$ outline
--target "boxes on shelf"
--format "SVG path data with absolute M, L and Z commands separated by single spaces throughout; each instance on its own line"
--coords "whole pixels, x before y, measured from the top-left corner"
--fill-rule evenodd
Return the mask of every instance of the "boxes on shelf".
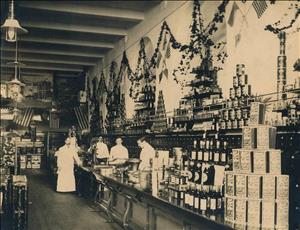
M 265 122 L 265 104 L 258 102 L 252 102 L 250 108 L 250 125 L 257 125 L 262 124 L 262 126 Z

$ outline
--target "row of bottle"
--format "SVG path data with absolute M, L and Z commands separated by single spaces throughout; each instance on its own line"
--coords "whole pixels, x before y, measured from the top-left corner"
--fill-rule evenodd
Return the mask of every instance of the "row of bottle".
M 179 206 L 184 207 L 188 209 L 197 213 L 204 214 L 214 214 L 221 213 L 224 209 L 222 186 L 212 186 L 200 185 L 190 184 L 187 189 L 182 191 L 169 188 L 169 202 L 173 203 Z

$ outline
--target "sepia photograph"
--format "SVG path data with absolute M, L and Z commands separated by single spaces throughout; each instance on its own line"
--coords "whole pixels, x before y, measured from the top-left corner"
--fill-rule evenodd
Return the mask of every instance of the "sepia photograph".
M 0 230 L 300 230 L 300 46 L 299 26 L 300 0 L 47 0 L 1 0 L 0 141 Z

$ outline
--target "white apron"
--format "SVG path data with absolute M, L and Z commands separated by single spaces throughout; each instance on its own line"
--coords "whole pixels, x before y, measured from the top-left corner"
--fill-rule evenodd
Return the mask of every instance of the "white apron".
M 76 191 L 75 179 L 74 172 L 74 162 L 75 160 L 78 164 L 80 162 L 79 158 L 77 154 L 77 150 L 73 147 L 63 146 L 56 152 L 57 160 L 58 173 L 57 184 L 57 192 L 71 192 Z

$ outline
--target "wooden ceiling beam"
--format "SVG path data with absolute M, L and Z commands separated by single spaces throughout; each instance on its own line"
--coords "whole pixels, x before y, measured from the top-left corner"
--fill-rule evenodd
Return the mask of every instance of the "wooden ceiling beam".
M 126 30 L 124 29 L 108 27 L 97 26 L 93 26 L 80 24 L 67 24 L 60 22 L 61 23 L 56 22 L 52 22 L 32 21 L 22 21 L 22 26 L 29 29 L 30 28 L 35 28 L 45 30 L 52 30 L 69 32 L 90 33 L 88 34 L 105 35 L 118 36 L 123 37 L 127 35 Z
M 54 66 L 56 65 L 49 66 L 51 65 L 40 65 L 35 63 L 33 64 L 29 64 L 25 63 L 28 65 L 21 67 L 21 71 L 22 73 L 23 69 L 36 69 L 41 70 L 58 71 L 75 72 L 83 72 L 83 70 L 82 68 L 74 67 Z M 5 64 L 1 64 L 1 68 L 5 67 L 9 68 L 14 69 L 14 66 L 9 65 Z
M 76 14 L 86 16 L 92 16 L 104 18 L 113 19 L 123 20 L 137 22 L 144 20 L 144 13 L 139 11 L 126 9 L 111 8 L 105 7 L 101 7 L 93 6 L 78 4 L 71 4 L 67 2 L 57 2 L 54 4 L 50 2 L 40 1 L 24 1 L 19 4 L 20 7 L 33 9 L 38 10 L 42 10 L 62 13 L 66 14 L 67 13 Z
M 20 57 L 22 58 L 19 58 L 21 62 L 33 62 L 42 63 L 59 64 L 66 64 L 73 65 L 90 66 L 94 66 L 97 64 L 93 62 L 76 61 L 70 60 L 55 59 L 43 58 L 42 58 Z M 12 56 L 4 56 L 0 59 L 4 60 L 11 61 L 15 60 L 15 58 L 12 54 Z
M 69 56 L 85 57 L 94 58 L 102 58 L 105 56 L 102 54 L 92 53 L 88 52 L 84 52 L 84 50 L 80 51 L 82 52 L 77 51 L 67 50 L 61 50 L 43 49 L 25 48 L 23 48 L 18 51 L 22 54 L 23 53 L 27 53 L 46 54 L 54 55 Z M 2 51 L 14 51 L 15 49 L 11 47 L 2 47 Z
M 113 49 L 114 47 L 113 43 L 107 42 L 99 42 L 84 40 L 86 41 L 81 41 L 67 38 L 65 39 L 54 38 L 48 37 L 38 37 L 20 36 L 20 40 L 22 41 L 29 42 L 33 42 L 51 44 L 57 44 L 74 46 L 87 47 L 102 48 Z

